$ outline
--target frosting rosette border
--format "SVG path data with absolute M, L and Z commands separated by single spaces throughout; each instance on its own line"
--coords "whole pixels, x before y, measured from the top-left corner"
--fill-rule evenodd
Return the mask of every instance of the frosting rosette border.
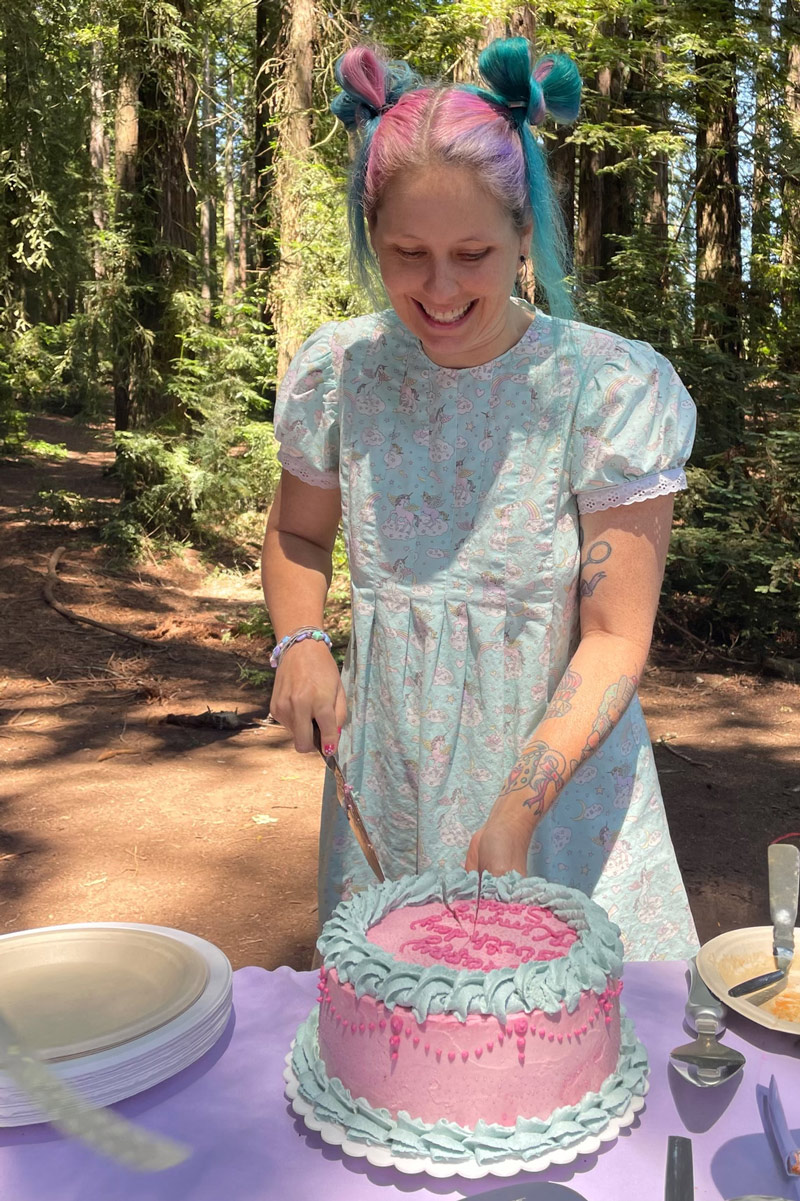
M 480 1165 L 492 1165 L 513 1156 L 527 1162 L 552 1152 L 567 1150 L 590 1136 L 600 1135 L 613 1118 L 623 1116 L 634 1097 L 646 1095 L 649 1068 L 646 1050 L 636 1037 L 632 1021 L 622 1016 L 620 1054 L 616 1069 L 603 1083 L 599 1091 L 587 1094 L 579 1104 L 558 1108 L 546 1119 L 519 1117 L 513 1127 L 481 1122 L 470 1128 L 442 1119 L 431 1125 L 400 1111 L 395 1119 L 388 1109 L 372 1107 L 364 1098 L 355 1098 L 339 1079 L 329 1077 L 319 1056 L 317 1011 L 298 1028 L 291 1064 L 300 1096 L 312 1107 L 316 1120 L 340 1126 L 352 1142 L 385 1147 L 397 1158 L 427 1157 L 437 1162 L 454 1163 L 473 1157 Z
M 496 968 L 487 972 L 453 968 L 446 965 L 427 966 L 403 962 L 368 939 L 368 930 L 389 913 L 402 907 L 477 898 L 479 873 L 455 869 L 443 875 L 434 870 L 373 886 L 340 903 L 322 930 L 317 945 L 326 969 L 334 968 L 340 981 L 352 985 L 357 997 L 371 996 L 391 1010 L 398 1005 L 411 1010 L 420 1024 L 430 1015 L 453 1013 L 463 1022 L 469 1014 L 489 1014 L 503 1022 L 508 1015 L 535 1010 L 556 1014 L 563 1005 L 572 1013 L 586 990 L 602 995 L 610 979 L 618 979 L 622 974 L 623 952 L 619 930 L 602 908 L 579 891 L 537 878 L 524 878 L 514 871 L 498 878 L 483 872 L 480 896 L 504 902 L 546 907 L 579 935 L 565 955 L 553 960 L 530 960 L 515 967 Z

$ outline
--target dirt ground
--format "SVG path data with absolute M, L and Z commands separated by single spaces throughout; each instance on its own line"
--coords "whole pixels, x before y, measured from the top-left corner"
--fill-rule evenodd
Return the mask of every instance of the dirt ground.
M 68 457 L 0 461 L 0 932 L 75 921 L 130 920 L 179 927 L 210 939 L 224 950 L 234 965 L 308 967 L 316 931 L 316 838 L 323 765 L 315 756 L 298 756 L 283 728 L 261 724 L 268 714 L 268 691 L 242 682 L 242 668 L 266 665 L 266 646 L 225 633 L 260 600 L 257 573 L 214 570 L 193 552 L 123 573 L 111 572 L 95 528 L 43 521 L 33 506 L 39 490 L 68 490 L 113 506 L 116 485 L 102 470 L 113 462 L 108 428 L 85 429 L 64 418 L 40 417 L 32 423 L 31 436 L 69 447 Z M 672 834 L 702 939 L 738 926 L 767 924 L 766 848 L 771 838 L 800 829 L 800 685 L 737 672 L 720 661 L 672 652 L 655 652 L 641 691 L 657 756 Z M 156 649 L 68 620 L 47 603 L 42 595 L 49 557 L 63 545 L 54 599 L 85 616 L 158 642 Z M 165 724 L 167 714 L 199 714 L 208 709 L 233 711 L 254 725 L 233 732 Z

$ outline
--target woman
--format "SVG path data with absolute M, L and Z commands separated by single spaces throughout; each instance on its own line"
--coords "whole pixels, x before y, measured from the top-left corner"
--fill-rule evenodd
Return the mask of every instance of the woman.
M 578 887 L 601 903 L 620 926 L 629 959 L 682 957 L 697 949 L 694 928 L 669 837 L 650 744 L 636 691 L 647 656 L 667 549 L 674 492 L 681 488 L 694 430 L 694 406 L 670 365 L 649 347 L 569 320 L 554 200 L 530 123 L 576 116 L 581 83 L 571 59 L 548 57 L 531 68 L 529 44 L 520 38 L 494 42 L 480 58 L 488 89 L 420 86 L 405 65 L 383 63 L 368 49 L 350 50 L 339 63 L 336 113 L 362 133 L 351 193 L 351 230 L 362 265 L 374 254 L 391 309 L 322 328 L 300 349 L 281 387 L 275 422 L 284 472 L 267 527 L 263 560 L 265 596 L 280 644 L 271 712 L 292 731 L 298 751 L 312 750 L 312 717 L 329 748 L 337 748 L 388 876 L 463 865 L 500 874 L 511 869 Z M 320 861 L 320 918 L 371 877 L 326 780 Z M 321 630 L 333 543 L 342 519 L 352 578 L 353 636 L 341 680 Z M 517 272 L 529 253 L 551 315 L 510 300 Z

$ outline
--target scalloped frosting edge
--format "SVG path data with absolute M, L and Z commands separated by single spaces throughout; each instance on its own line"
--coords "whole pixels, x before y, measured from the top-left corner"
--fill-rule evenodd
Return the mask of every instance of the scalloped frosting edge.
M 544 906 L 572 927 L 579 936 L 566 955 L 555 960 L 526 962 L 516 967 L 500 968 L 485 972 L 451 968 L 445 965 L 425 966 L 403 962 L 367 939 L 367 930 L 393 910 L 439 900 L 448 902 L 477 897 L 478 873 L 455 869 L 444 874 L 434 871 L 373 885 L 339 905 L 322 930 L 317 944 L 326 969 L 334 968 L 340 981 L 351 984 L 358 998 L 368 994 L 391 1009 L 398 1005 L 410 1009 L 420 1023 L 432 1014 L 453 1013 L 463 1022 L 470 1013 L 490 1014 L 503 1022 L 509 1014 L 534 1011 L 557 1013 L 563 1004 L 571 1014 L 585 991 L 604 992 L 609 980 L 621 977 L 623 957 L 619 930 L 603 909 L 580 891 L 535 878 L 524 878 L 514 871 L 497 878 L 484 872 L 480 895 L 503 901 Z
M 364 1098 L 354 1098 L 338 1078 L 329 1078 L 319 1056 L 317 1011 L 298 1028 L 291 1064 L 301 1097 L 311 1106 L 317 1121 L 334 1123 L 345 1130 L 347 1138 L 357 1143 L 385 1147 L 397 1158 L 427 1157 L 438 1162 L 455 1162 L 473 1159 L 480 1165 L 490 1165 L 513 1155 L 525 1163 L 556 1150 L 566 1150 L 589 1136 L 599 1135 L 612 1119 L 623 1116 L 634 1097 L 646 1095 L 649 1066 L 646 1050 L 636 1037 L 633 1024 L 624 1014 L 621 1018 L 621 1044 L 618 1065 L 596 1093 L 588 1093 L 578 1105 L 559 1108 L 546 1119 L 519 1118 L 512 1128 L 479 1121 L 473 1129 L 442 1119 L 430 1125 L 401 1111 L 394 1119 L 388 1109 L 372 1107 Z

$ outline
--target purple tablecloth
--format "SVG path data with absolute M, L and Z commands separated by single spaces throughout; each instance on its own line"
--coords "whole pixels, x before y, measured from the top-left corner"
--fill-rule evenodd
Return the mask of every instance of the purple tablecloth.
M 144 1126 L 189 1143 L 195 1150 L 188 1162 L 155 1176 L 140 1175 L 121 1168 L 58 1136 L 48 1125 L 0 1130 L 0 1201 L 341 1201 L 364 1201 L 410 1194 L 421 1201 L 436 1197 L 461 1198 L 509 1182 L 490 1177 L 474 1182 L 402 1175 L 391 1169 L 378 1169 L 325 1145 L 292 1114 L 283 1093 L 284 1058 L 297 1025 L 314 1003 L 316 978 L 313 974 L 245 968 L 234 975 L 235 1016 L 221 1041 L 198 1063 L 162 1085 L 118 1105 L 117 1110 Z M 682 963 L 627 964 L 623 1000 L 651 1057 L 651 1082 L 646 1105 L 632 1126 L 598 1153 L 522 1181 L 544 1179 L 568 1183 L 589 1201 L 654 1201 L 662 1196 L 667 1135 L 681 1134 L 693 1137 L 697 1201 L 716 1201 L 751 1192 L 800 1199 L 800 1184 L 782 1176 L 761 1127 L 754 1090 L 776 1075 L 789 1121 L 800 1146 L 800 1040 L 790 1035 L 771 1033 L 733 1014 L 726 1042 L 743 1050 L 748 1062 L 740 1079 L 715 1089 L 697 1089 L 667 1068 L 668 1049 L 687 1039 L 681 1023 L 686 989 Z

